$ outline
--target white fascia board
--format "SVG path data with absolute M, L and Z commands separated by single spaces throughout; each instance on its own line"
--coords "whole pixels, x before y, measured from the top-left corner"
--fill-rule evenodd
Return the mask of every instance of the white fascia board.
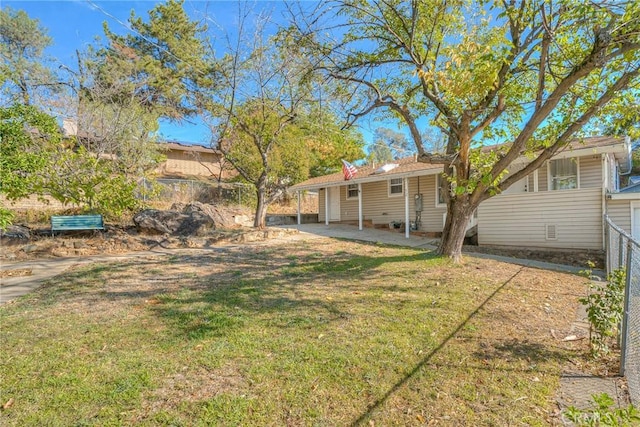
M 570 149 L 566 149 L 553 156 L 552 159 L 564 159 L 568 158 L 602 154 L 605 153 L 611 153 L 617 156 L 616 158 L 625 156 L 629 151 L 627 142 L 597 147 L 589 147 Z
M 379 174 L 362 178 L 336 182 L 321 183 L 309 185 L 299 185 L 291 187 L 290 190 L 295 191 L 303 191 L 307 190 L 334 187 L 352 184 L 357 184 L 386 181 L 390 179 L 405 178 L 410 178 L 419 176 L 436 175 L 443 172 L 441 169 L 433 169 L 394 174 Z
M 608 193 L 606 196 L 607 199 L 616 200 L 640 200 L 640 193 Z

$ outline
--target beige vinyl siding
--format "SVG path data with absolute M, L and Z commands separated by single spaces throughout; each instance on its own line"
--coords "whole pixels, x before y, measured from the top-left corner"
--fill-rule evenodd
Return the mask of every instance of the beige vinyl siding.
M 603 183 L 602 168 L 602 159 L 600 155 L 594 155 L 592 156 L 580 157 L 579 160 L 580 186 L 581 189 L 596 188 L 602 188 Z
M 482 203 L 478 211 L 478 237 L 480 245 L 495 245 L 551 248 L 602 249 L 602 198 L 601 189 L 595 188 L 519 194 L 497 196 Z M 554 225 L 556 228 L 557 240 L 546 240 L 546 225 Z
M 607 200 L 606 206 L 607 214 L 614 223 L 615 224 L 630 234 L 632 233 L 631 226 L 631 209 L 630 204 L 631 200 L 624 200 L 616 199 L 614 200 Z
M 348 185 L 346 185 L 341 187 L 340 194 L 341 202 L 340 206 L 341 214 L 341 221 L 351 221 L 358 220 L 358 198 L 347 199 L 347 193 Z
M 394 221 L 404 222 L 405 217 L 404 206 L 405 200 L 404 195 L 389 197 L 388 192 L 388 180 L 369 183 L 362 184 L 363 210 L 365 220 L 370 220 L 375 224 L 385 224 Z
M 419 176 L 420 182 L 419 181 L 420 192 L 423 196 L 423 209 L 421 217 L 421 226 L 419 230 L 429 232 L 442 232 L 443 226 L 443 216 L 446 212 L 446 206 L 436 207 L 436 175 Z M 411 219 L 415 221 L 415 213 L 413 196 L 418 193 L 418 179 L 412 178 L 409 183 L 410 195 L 410 203 Z
M 538 169 L 538 191 L 540 192 L 544 192 L 548 190 L 548 176 L 547 169 L 548 171 L 547 162 L 545 162 L 545 163 L 542 167 Z
M 405 196 L 388 197 L 388 180 L 379 182 L 363 184 L 363 211 L 365 220 L 372 220 L 373 224 L 385 224 L 395 221 L 405 222 Z M 446 207 L 436 207 L 435 175 L 419 176 L 419 184 L 417 177 L 409 178 L 409 215 L 410 221 L 415 221 L 415 210 L 414 197 L 418 192 L 418 183 L 420 192 L 423 196 L 423 209 L 421 217 L 421 231 L 436 232 L 441 232 L 443 225 L 443 215 L 446 211 Z
M 366 221 L 370 220 L 374 225 L 385 224 L 395 221 L 405 222 L 405 196 L 403 195 L 389 197 L 388 190 L 388 180 L 362 184 L 362 197 L 363 219 Z M 409 215 L 410 221 L 415 221 L 416 217 L 414 197 L 419 191 L 423 196 L 423 207 L 420 231 L 441 232 L 443 225 L 443 216 L 446 211 L 446 207 L 436 207 L 436 192 L 435 187 L 436 179 L 435 175 L 409 178 Z M 340 205 L 341 221 L 358 221 L 358 198 L 346 200 L 347 185 L 340 186 Z M 318 195 L 318 216 L 319 222 L 325 222 L 325 189 L 320 189 Z
M 328 190 L 325 188 L 323 188 L 318 190 L 318 220 L 320 223 L 324 223 L 326 218 L 325 203 L 325 192 Z
M 194 176 L 218 176 L 220 173 L 220 158 L 219 154 L 172 150 L 165 152 L 166 159 L 157 169 L 158 173 L 163 174 L 193 175 Z M 231 175 L 229 171 L 223 173 L 225 179 Z

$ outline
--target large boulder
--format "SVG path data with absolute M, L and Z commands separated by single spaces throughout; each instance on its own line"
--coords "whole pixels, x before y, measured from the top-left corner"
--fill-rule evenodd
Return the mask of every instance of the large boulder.
M 26 227 L 18 225 L 10 225 L 4 230 L 0 229 L 0 238 L 4 238 L 26 240 L 30 240 L 30 229 Z
M 167 234 L 177 236 L 204 235 L 208 232 L 216 228 L 216 223 L 208 216 L 200 212 L 192 211 L 187 213 L 174 210 L 169 210 L 165 211 L 153 209 L 146 209 L 135 215 L 133 219 L 137 229 L 142 232 L 153 234 Z
M 212 205 L 199 202 L 193 202 L 188 204 L 180 203 L 174 203 L 170 209 L 180 211 L 187 214 L 196 213 L 208 216 L 219 228 L 235 228 L 239 226 L 252 226 L 253 224 L 251 219 L 249 216 L 245 215 L 243 211 L 226 206 Z

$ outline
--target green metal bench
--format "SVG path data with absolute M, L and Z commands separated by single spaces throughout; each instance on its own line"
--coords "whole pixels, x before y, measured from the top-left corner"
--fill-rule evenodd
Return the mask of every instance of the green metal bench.
M 55 231 L 89 230 L 104 230 L 103 215 L 81 215 L 59 216 L 55 216 L 51 216 L 51 225 L 52 237 Z

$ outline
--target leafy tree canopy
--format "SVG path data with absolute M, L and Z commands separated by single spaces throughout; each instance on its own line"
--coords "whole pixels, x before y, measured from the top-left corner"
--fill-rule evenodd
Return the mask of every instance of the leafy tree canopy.
M 351 122 L 370 114 L 380 114 L 400 120 L 406 125 L 418 152 L 420 161 L 441 164 L 454 192 L 443 191 L 449 211 L 439 252 L 459 259 L 467 222 L 479 204 L 530 174 L 572 140 L 593 132 L 598 123 L 618 123 L 634 111 L 630 107 L 638 91 L 640 68 L 640 2 L 515 0 L 511 1 L 433 0 L 410 1 L 394 0 L 336 0 L 326 7 L 316 9 L 310 16 L 302 11 L 296 17 L 298 41 L 316 60 L 316 70 L 329 78 L 343 83 L 345 93 L 351 93 L 345 109 Z M 447 144 L 444 154 L 426 151 L 419 123 L 426 121 L 446 134 Z M 508 171 L 512 163 L 525 154 L 531 160 L 519 170 Z M 503 144 L 491 150 L 481 148 L 498 144 Z
M 46 147 L 59 144 L 61 140 L 57 124 L 54 118 L 40 111 L 34 106 L 16 104 L 10 107 L 0 107 L 0 177 L 0 194 L 6 195 L 8 199 L 15 200 L 26 197 L 36 192 L 36 174 L 47 167 L 49 158 L 49 152 Z

